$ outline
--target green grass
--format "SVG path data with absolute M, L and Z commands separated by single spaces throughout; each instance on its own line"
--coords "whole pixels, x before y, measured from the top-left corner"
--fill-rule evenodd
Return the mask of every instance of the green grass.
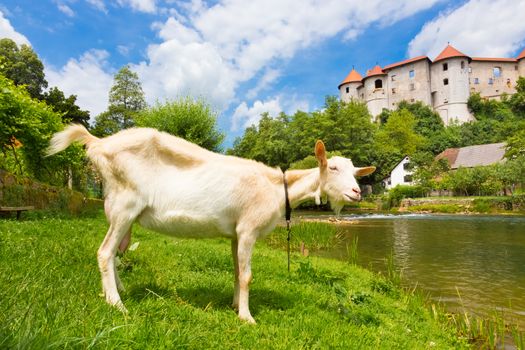
M 420 212 L 441 213 L 459 213 L 466 212 L 467 210 L 464 205 L 456 204 L 419 204 L 421 205 L 416 205 L 406 208 L 406 211 L 411 212 Z
M 286 252 L 269 247 L 265 242 L 258 243 L 254 253 L 250 304 L 252 313 L 259 324 L 252 326 L 239 321 L 236 314 L 230 307 L 233 291 L 232 265 L 229 242 L 225 240 L 179 240 L 157 234 L 135 227 L 133 241 L 140 243 L 136 250 L 126 253 L 119 268 L 121 277 L 127 289 L 121 296 L 129 312 L 127 316 L 108 306 L 100 295 L 101 289 L 95 254 L 107 228 L 105 220 L 100 216 L 93 218 L 44 218 L 22 221 L 0 219 L 0 349 L 34 349 L 51 348 L 142 349 L 205 348 L 278 349 L 329 348 L 354 349 L 454 349 L 467 347 L 466 342 L 456 337 L 454 328 L 434 315 L 421 298 L 402 291 L 388 280 L 355 266 L 342 262 L 292 255 L 292 273 L 286 272 Z

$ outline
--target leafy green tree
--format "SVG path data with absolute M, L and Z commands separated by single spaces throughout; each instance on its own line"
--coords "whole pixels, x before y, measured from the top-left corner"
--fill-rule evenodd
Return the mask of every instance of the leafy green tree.
M 516 93 L 511 96 L 509 100 L 509 104 L 516 115 L 520 118 L 525 118 L 525 77 L 521 77 L 517 80 L 516 89 Z
M 53 110 L 61 115 L 64 123 L 74 123 L 81 124 L 88 128 L 90 115 L 88 111 L 84 111 L 80 109 L 80 107 L 76 105 L 76 95 L 70 95 L 67 99 L 63 92 L 56 87 L 54 87 L 47 91 L 43 95 L 43 99 Z
M 222 142 L 224 138 L 224 134 L 217 129 L 217 114 L 204 100 L 194 100 L 187 97 L 176 100 L 167 102 L 163 104 L 158 103 L 154 106 L 148 108 L 138 113 L 135 117 L 136 126 L 145 127 L 150 127 L 178 136 L 195 143 L 207 149 L 214 151 L 220 151 Z
M 0 147 L 2 154 L 0 161 L 0 167 L 21 175 L 32 177 L 38 180 L 57 185 L 66 184 L 71 173 L 80 174 L 84 165 L 83 160 L 83 151 L 81 147 L 73 147 L 55 157 L 48 158 L 44 157 L 51 135 L 62 128 L 61 117 L 43 102 L 31 98 L 25 88 L 15 86 L 13 82 L 0 74 L 0 88 L 2 92 L 0 96 Z
M 28 92 L 34 98 L 41 98 L 43 89 L 47 87 L 48 83 L 45 79 L 44 66 L 36 54 L 30 46 L 23 44 L 19 47 L 12 39 L 4 38 L 0 40 L 0 72 L 6 77 L 11 80 L 17 85 L 25 85 Z
M 376 145 L 382 149 L 397 151 L 401 154 L 410 156 L 414 154 L 416 150 L 423 142 L 423 138 L 415 132 L 416 120 L 414 115 L 409 111 L 405 109 L 401 109 L 393 112 L 386 123 L 378 130 L 376 137 Z
M 109 105 L 111 106 L 122 107 L 123 109 L 137 112 L 140 111 L 146 107 L 145 97 L 137 74 L 130 69 L 129 66 L 124 66 L 118 71 L 114 77 L 114 83 L 109 93 Z
M 93 134 L 103 137 L 117 132 L 135 125 L 134 117 L 146 107 L 145 97 L 137 74 L 132 71 L 128 66 L 124 66 L 114 75 L 114 82 L 109 94 L 109 103 L 108 110 L 102 113 L 95 118 L 95 125 L 93 129 Z
M 296 153 L 295 160 L 300 160 L 312 154 L 313 146 L 318 139 L 322 139 L 329 151 L 339 151 L 344 156 L 351 159 L 358 166 L 370 165 L 373 158 L 373 141 L 377 126 L 371 122 L 371 117 L 365 105 L 359 102 L 342 102 L 333 97 L 326 97 L 324 109 L 310 114 L 299 112 L 294 115 L 290 123 L 290 133 L 292 137 L 292 143 Z
M 505 157 L 508 159 L 514 159 L 518 158 L 525 157 L 525 128 L 524 128 L 508 138 L 506 144 L 507 142 Z

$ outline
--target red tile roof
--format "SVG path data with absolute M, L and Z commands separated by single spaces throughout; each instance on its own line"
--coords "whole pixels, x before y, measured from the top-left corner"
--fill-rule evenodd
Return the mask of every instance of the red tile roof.
M 500 62 L 517 62 L 517 59 L 513 58 L 494 58 L 476 57 L 472 57 L 471 59 L 474 61 L 481 61 Z
M 370 70 L 367 71 L 367 75 L 366 75 L 365 79 L 372 76 L 383 75 L 387 74 L 381 69 L 382 68 L 378 65 L 375 66 L 375 67 Z
M 525 58 L 525 47 L 517 57 L 517 61 L 518 60 Z
M 459 148 L 448 148 L 436 156 L 435 159 L 436 161 L 442 159 L 446 159 L 448 163 L 448 164 L 451 168 L 455 162 L 459 152 Z
M 353 83 L 357 82 L 361 83 L 362 81 L 362 76 L 354 69 L 351 70 L 351 71 L 343 81 L 339 84 L 338 88 L 339 88 L 344 84 L 349 83 Z
M 446 48 L 434 59 L 434 63 L 439 61 L 442 60 L 454 57 L 463 57 L 471 59 L 470 58 L 470 57 L 466 55 L 459 51 L 449 44 L 448 44 Z
M 385 71 L 389 69 L 407 64 L 415 62 L 421 60 L 426 59 L 430 61 L 430 59 L 426 56 L 419 56 L 399 62 L 388 65 L 383 68 Z

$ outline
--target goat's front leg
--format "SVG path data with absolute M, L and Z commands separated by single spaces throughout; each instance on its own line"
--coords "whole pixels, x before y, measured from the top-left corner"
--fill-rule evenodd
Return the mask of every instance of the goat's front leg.
M 255 245 L 255 236 L 252 231 L 248 233 L 239 234 L 239 237 L 237 251 L 238 269 L 239 273 L 238 279 L 239 289 L 238 299 L 239 313 L 239 318 L 250 323 L 254 324 L 256 323 L 249 310 L 249 285 L 252 279 L 251 266 L 251 259 L 254 243 Z
M 234 293 L 232 307 L 237 310 L 239 309 L 239 292 L 240 288 L 239 283 L 239 270 L 238 255 L 237 257 L 238 251 L 238 243 L 237 239 L 232 239 L 231 243 L 231 247 L 234 269 Z

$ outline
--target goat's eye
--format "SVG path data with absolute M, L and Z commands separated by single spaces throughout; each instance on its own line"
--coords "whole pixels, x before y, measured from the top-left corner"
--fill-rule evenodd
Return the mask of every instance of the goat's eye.
M 333 171 L 337 171 L 338 170 L 336 166 L 329 166 L 329 169 Z

